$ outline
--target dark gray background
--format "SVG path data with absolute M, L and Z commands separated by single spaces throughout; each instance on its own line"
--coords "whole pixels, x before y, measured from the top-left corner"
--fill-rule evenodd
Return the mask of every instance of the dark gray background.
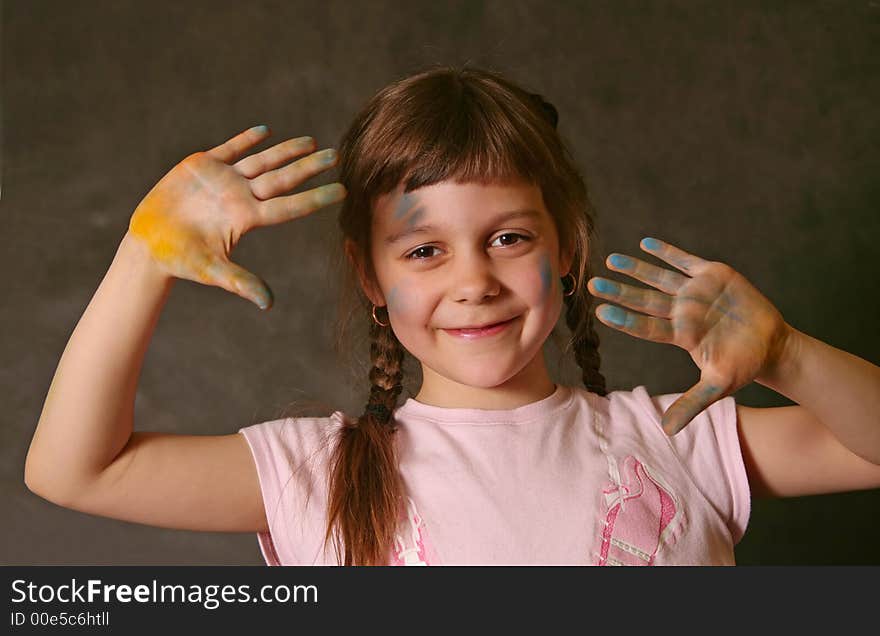
M 381 86 L 428 64 L 471 62 L 501 71 L 552 100 L 561 114 L 560 126 L 588 180 L 599 215 L 598 264 L 609 251 L 638 252 L 638 239 L 651 234 L 738 269 L 771 299 L 794 327 L 876 363 L 880 360 L 877 314 L 880 86 L 880 4 L 874 2 L 731 3 L 535 2 L 187 2 L 7 0 L 2 7 L 3 213 L 2 393 L 4 421 L 0 427 L 1 561 L 6 564 L 262 564 L 255 536 L 156 529 L 67 511 L 28 493 L 22 480 L 25 454 L 63 347 L 110 263 L 135 206 L 154 183 L 188 153 L 213 146 L 252 124 L 273 126 L 272 142 L 304 134 L 315 135 L 320 147 L 334 146 L 356 110 Z M 229 293 L 185 281 L 177 282 L 147 354 L 136 403 L 136 429 L 222 435 L 273 417 L 290 401 L 308 399 L 360 413 L 367 381 L 352 382 L 348 364 L 332 351 L 332 324 L 337 300 L 333 251 L 336 207 L 293 223 L 253 232 L 236 248 L 235 260 L 263 277 L 275 291 L 276 305 L 267 315 Z M 880 490 L 755 503 L 750 526 L 736 553 L 740 564 L 880 564 L 875 520 L 880 509 Z M 644 384 L 651 393 L 682 392 L 694 382 L 698 372 L 685 351 L 630 338 L 601 326 L 603 369 L 612 389 Z M 750 406 L 774 406 L 790 402 L 754 384 L 735 396 Z M 576 382 L 572 361 L 552 371 L 561 382 Z

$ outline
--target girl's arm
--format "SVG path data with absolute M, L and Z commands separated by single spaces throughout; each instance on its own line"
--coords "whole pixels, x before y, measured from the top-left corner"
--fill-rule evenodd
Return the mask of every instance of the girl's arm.
M 655 289 L 643 289 L 596 277 L 589 282 L 591 293 L 633 310 L 602 304 L 595 311 L 602 323 L 639 338 L 673 344 L 686 350 L 701 371 L 700 380 L 669 406 L 663 416 L 663 428 L 673 436 L 709 405 L 756 380 L 797 402 L 799 406 L 772 408 L 751 408 L 737 405 L 739 434 L 753 495 L 792 496 L 880 487 L 880 367 L 828 345 L 790 327 L 770 301 L 737 272 L 723 263 L 708 261 L 657 239 L 645 238 L 640 247 L 676 268 L 678 272 L 615 253 L 606 261 L 610 269 L 629 275 Z
M 737 405 L 741 441 L 753 493 L 757 496 L 795 496 L 864 489 L 880 487 L 880 367 L 789 327 L 786 343 L 779 361 L 754 380 L 795 401 L 799 406 L 772 408 L 753 408 Z
M 88 513 L 157 526 L 197 530 L 265 530 L 266 522 L 255 466 L 243 435 L 189 436 L 133 433 L 134 398 L 145 353 L 174 280 L 155 265 L 143 244 L 128 233 L 123 238 L 112 263 L 69 340 L 56 370 L 26 459 L 24 480 L 31 491 L 57 504 Z
M 258 127 L 244 132 L 215 148 L 189 156 L 171 170 L 138 205 L 108 271 L 73 332 L 55 373 L 26 459 L 25 482 L 33 492 L 60 505 L 93 514 L 164 527 L 214 531 L 263 531 L 267 525 L 256 467 L 243 435 L 199 436 L 133 432 L 134 399 L 145 352 L 175 277 L 219 287 L 266 308 L 272 304 L 271 292 L 262 280 L 228 259 L 239 238 L 251 229 L 296 219 L 341 199 L 346 193 L 340 183 L 329 184 L 296 194 L 286 194 L 306 180 L 335 165 L 335 151 L 314 152 L 314 140 L 307 137 L 290 140 L 239 160 L 243 153 L 268 137 L 268 128 Z

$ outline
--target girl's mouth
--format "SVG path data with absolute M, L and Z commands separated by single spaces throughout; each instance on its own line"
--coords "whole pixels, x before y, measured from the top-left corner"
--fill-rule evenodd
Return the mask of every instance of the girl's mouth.
M 501 333 L 515 321 L 519 317 L 515 317 L 504 322 L 498 323 L 475 329 L 444 329 L 445 332 L 452 336 L 465 339 L 472 339 L 483 338 L 495 335 Z

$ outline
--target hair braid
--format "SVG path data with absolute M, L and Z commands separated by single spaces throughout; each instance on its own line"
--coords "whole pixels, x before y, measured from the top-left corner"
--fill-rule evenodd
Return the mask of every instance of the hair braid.
M 389 326 L 382 326 L 371 320 L 369 333 L 371 341 L 371 358 L 372 366 L 369 372 L 369 379 L 371 383 L 370 396 L 367 406 L 376 405 L 386 407 L 388 413 L 386 417 L 379 419 L 381 424 L 388 424 L 397 399 L 402 390 L 404 349 L 392 330 Z
M 522 179 L 538 186 L 562 241 L 571 248 L 574 274 L 582 280 L 590 252 L 594 212 L 584 180 L 558 130 L 559 113 L 549 101 L 495 72 L 466 66 L 462 68 L 438 67 L 403 78 L 381 89 L 359 112 L 339 143 L 339 180 L 349 192 L 342 203 L 339 220 L 352 300 L 364 301 L 358 290 L 366 291 L 364 282 L 375 283 L 372 224 L 377 198 L 403 187 L 407 191 L 445 182 L 488 183 Z M 343 427 L 340 441 L 333 450 L 328 508 L 328 538 L 332 527 L 345 542 L 346 563 L 384 563 L 390 554 L 404 492 L 394 459 L 392 413 L 400 388 L 402 347 L 389 328 L 371 324 L 371 389 L 365 411 L 352 426 Z M 566 297 L 568 325 L 574 337 L 564 348 L 572 346 L 587 389 L 605 396 L 605 380 L 599 372 L 598 336 L 593 328 L 590 297 L 582 284 L 573 297 Z
M 371 320 L 369 333 L 371 341 L 370 397 L 364 411 L 353 426 L 343 428 L 331 470 L 330 522 L 326 533 L 329 539 L 333 522 L 337 522 L 345 552 L 344 565 L 386 565 L 396 532 L 403 490 L 399 475 L 393 435 L 396 430 L 391 416 L 402 388 L 404 349 L 389 326 L 380 326 Z M 337 542 L 337 560 L 339 560 L 339 546 Z
M 599 371 L 601 359 L 599 351 L 599 337 L 593 325 L 592 302 L 592 297 L 584 291 L 585 287 L 578 284 L 573 295 L 563 297 L 566 304 L 566 322 L 572 334 L 571 345 L 573 349 L 576 361 L 582 372 L 582 381 L 587 390 L 602 396 L 607 394 L 605 377 Z

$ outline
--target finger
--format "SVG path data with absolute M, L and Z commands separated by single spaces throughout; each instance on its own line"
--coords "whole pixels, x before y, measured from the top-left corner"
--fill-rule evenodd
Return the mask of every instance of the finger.
M 655 238 L 645 237 L 640 243 L 641 249 L 672 265 L 678 269 L 692 276 L 694 275 L 699 267 L 709 262 L 697 256 L 691 254 L 675 246 Z
M 662 416 L 661 425 L 668 436 L 674 436 L 693 420 L 697 415 L 713 403 L 726 396 L 726 390 L 722 387 L 701 377 L 699 382 L 676 400 L 666 411 Z
M 259 226 L 271 225 L 287 221 L 304 216 L 321 208 L 343 200 L 346 195 L 346 191 L 342 183 L 331 183 L 308 191 L 284 197 L 276 197 L 260 203 L 259 210 Z
M 670 320 L 646 316 L 620 308 L 616 306 L 607 304 L 601 304 L 596 309 L 596 315 L 603 324 L 638 338 L 661 343 L 673 343 L 674 333 Z
M 242 132 L 223 143 L 206 152 L 215 158 L 227 163 L 234 161 L 249 149 L 257 145 L 269 136 L 270 132 L 268 126 L 260 125 L 251 128 Z
M 252 302 L 263 310 L 268 310 L 274 303 L 273 295 L 267 284 L 260 278 L 231 261 L 221 260 L 215 260 L 207 269 L 208 282 Z
M 289 165 L 262 175 L 252 180 L 250 186 L 254 196 L 261 200 L 266 200 L 289 192 L 308 179 L 334 166 L 337 160 L 337 153 L 334 149 L 330 148 L 312 154 Z
M 315 139 L 306 136 L 288 140 L 256 154 L 248 156 L 236 162 L 233 166 L 241 175 L 247 178 L 254 178 L 268 171 L 283 165 L 295 158 L 314 151 L 315 147 Z
M 606 260 L 606 266 L 610 269 L 627 275 L 671 295 L 676 293 L 690 279 L 677 272 L 656 266 L 632 257 L 615 253 L 611 253 Z
M 653 290 L 640 288 L 599 277 L 593 277 L 588 282 L 588 290 L 595 296 L 606 299 L 648 315 L 666 318 L 671 317 L 672 297 L 666 294 Z

